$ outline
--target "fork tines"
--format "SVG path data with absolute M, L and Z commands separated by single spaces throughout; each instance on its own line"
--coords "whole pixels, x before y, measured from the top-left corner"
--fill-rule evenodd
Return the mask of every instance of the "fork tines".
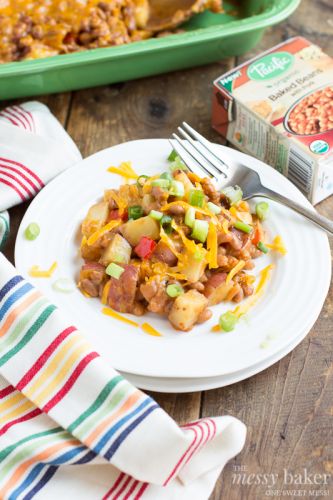
M 211 143 L 189 125 L 185 122 L 183 122 L 183 128 L 178 126 L 178 130 L 183 139 L 183 141 L 177 134 L 173 134 L 173 139 L 172 144 L 177 153 L 187 165 L 189 163 L 189 159 L 195 160 L 197 166 L 203 170 L 207 174 L 214 177 L 220 176 L 221 174 L 227 177 L 226 171 L 228 170 L 228 165 L 219 158 L 214 150 Z M 193 162 L 191 162 L 190 169 L 193 170 Z

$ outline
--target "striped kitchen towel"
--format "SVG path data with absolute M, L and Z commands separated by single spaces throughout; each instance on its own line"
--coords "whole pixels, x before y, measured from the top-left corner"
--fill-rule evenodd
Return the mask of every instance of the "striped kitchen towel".
M 48 182 L 61 172 L 81 159 L 81 155 L 77 147 L 62 126 L 46 106 L 38 102 L 28 102 L 21 105 L 13 105 L 0 111 L 0 212 L 31 198 Z
M 226 462 L 238 453 L 244 445 L 246 430 L 244 424 L 230 416 L 207 418 L 179 427 L 159 406 L 152 398 L 134 387 L 115 371 L 89 344 L 82 333 L 64 319 L 60 311 L 29 283 L 16 273 L 15 269 L 0 253 L 0 499 L 29 499 L 114 500 L 207 500 L 216 480 Z
M 0 212 L 0 249 L 4 244 L 8 236 L 9 232 L 9 216 L 8 211 L 3 211 L 5 212 Z

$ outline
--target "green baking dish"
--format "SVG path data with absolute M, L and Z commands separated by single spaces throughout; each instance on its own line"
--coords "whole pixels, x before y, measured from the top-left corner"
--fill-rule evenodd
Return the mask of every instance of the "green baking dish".
M 228 57 L 241 55 L 254 47 L 259 41 L 266 28 L 285 19 L 297 8 L 300 0 L 242 0 L 240 8 L 227 0 L 224 5 L 226 13 L 218 14 L 207 12 L 197 15 L 183 26 L 185 32 L 160 38 L 156 38 L 115 47 L 101 48 L 41 59 L 10 63 L 0 65 L 0 99 L 5 99 L 72 90 L 128 80 L 212 62 Z

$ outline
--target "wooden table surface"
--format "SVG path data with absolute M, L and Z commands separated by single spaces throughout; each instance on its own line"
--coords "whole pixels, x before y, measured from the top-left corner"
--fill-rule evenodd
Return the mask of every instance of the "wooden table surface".
M 333 287 L 331 288 L 320 316 L 307 338 L 295 350 L 279 362 L 248 380 L 220 389 L 188 394 L 152 394 L 164 409 L 180 423 L 201 417 L 230 414 L 246 423 L 249 433 L 243 451 L 227 464 L 210 500 L 262 499 L 268 497 L 266 484 L 238 484 L 235 474 L 245 474 L 243 478 L 252 483 L 250 474 L 278 474 L 278 481 L 272 489 L 326 490 L 325 497 L 333 495 L 333 483 L 327 496 L 328 485 L 286 486 L 283 481 L 284 468 L 294 474 L 302 473 L 305 467 L 309 473 L 333 474 L 332 442 L 332 416 L 333 416 Z M 63 123 L 85 157 L 108 146 L 139 138 L 168 138 L 182 120 L 194 123 L 201 133 L 213 141 L 224 142 L 210 127 L 211 81 L 244 58 L 225 60 L 208 66 L 144 79 L 146 79 L 58 95 L 39 97 Z M 281 25 L 268 29 L 259 46 L 245 59 L 288 38 L 300 34 L 319 44 L 325 50 L 333 55 L 333 6 L 331 0 L 304 0 L 294 15 Z M 4 252 L 12 260 L 16 230 L 27 205 L 21 205 L 11 210 L 11 235 Z M 320 213 L 333 218 L 333 196 L 318 206 Z

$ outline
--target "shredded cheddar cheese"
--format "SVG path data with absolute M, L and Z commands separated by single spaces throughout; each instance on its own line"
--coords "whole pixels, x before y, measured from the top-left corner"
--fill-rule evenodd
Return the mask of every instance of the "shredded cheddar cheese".
M 101 301 L 103 305 L 107 305 L 107 301 L 110 287 L 111 283 L 111 280 L 110 280 L 104 285 L 102 294 Z
M 81 243 L 81 249 L 87 244 L 87 240 L 86 236 L 83 236 Z
M 214 325 L 211 329 L 212 332 L 220 332 L 221 330 L 220 326 L 217 324 L 218 325 Z
M 226 234 L 230 232 L 229 229 L 229 222 L 226 218 L 222 224 L 222 228 L 225 234 Z
M 111 191 L 108 192 L 108 196 L 114 200 L 119 210 L 119 215 L 121 216 L 124 212 L 127 207 L 127 203 L 126 199 L 125 199 L 120 196 L 114 191 L 109 190 Z
M 274 264 L 270 264 L 263 269 L 260 273 L 260 278 L 254 294 L 246 300 L 246 302 L 238 306 L 234 310 L 230 311 L 239 318 L 245 315 L 250 309 L 252 307 L 256 304 L 258 300 L 262 295 L 264 291 L 264 288 L 267 282 L 270 277 L 272 269 L 274 268 Z M 221 331 L 219 324 L 212 326 L 211 331 L 216 332 Z
M 102 311 L 102 313 L 120 321 L 124 322 L 133 326 L 138 327 L 139 325 L 140 324 L 127 318 L 118 313 L 111 309 L 107 308 L 103 308 Z
M 202 180 L 202 178 L 201 178 L 196 174 L 192 172 L 188 172 L 187 175 L 189 179 L 193 182 L 196 182 L 200 183 Z M 201 189 L 201 186 L 200 187 Z
M 32 277 L 48 278 L 51 277 L 55 270 L 57 266 L 57 262 L 53 262 L 53 263 L 49 269 L 47 270 L 40 270 L 39 266 L 37 265 L 32 266 L 30 270 L 29 271 L 29 275 Z
M 282 255 L 286 255 L 287 254 L 287 250 L 283 241 L 282 237 L 278 235 L 278 236 L 275 237 L 272 243 L 273 244 L 265 244 L 267 247 L 274 251 L 276 251 L 282 254 Z
M 118 220 L 112 220 L 107 224 L 100 229 L 96 231 L 88 238 L 87 243 L 88 246 L 92 246 L 100 238 L 105 234 L 113 229 L 122 223 Z
M 181 255 L 176 249 L 174 243 L 170 237 L 166 234 L 161 224 L 160 231 L 160 237 L 161 241 L 167 245 L 168 247 L 174 254 L 178 259 L 182 256 Z
M 209 224 L 209 229 L 207 239 L 207 247 L 208 251 L 207 256 L 207 262 L 209 265 L 209 269 L 218 268 L 217 259 L 218 242 L 217 241 L 217 232 L 216 227 L 211 221 Z
M 177 201 L 173 202 L 164 205 L 161 209 L 162 212 L 167 211 L 172 207 L 176 205 L 181 206 L 186 210 L 191 207 L 192 208 L 194 208 L 196 212 L 210 217 L 218 224 L 219 224 L 219 222 L 215 215 L 207 209 L 204 209 L 199 207 L 193 206 L 186 202 L 182 200 Z
M 273 269 L 274 265 L 270 264 L 263 269 L 260 273 L 260 278 L 254 294 L 246 300 L 246 302 L 236 307 L 232 312 L 239 318 L 248 312 L 250 308 L 254 306 L 263 293 L 265 285 L 270 277 L 272 269 Z
M 141 326 L 142 330 L 146 333 L 152 336 L 162 337 L 161 336 L 163 335 L 160 333 L 153 327 L 148 323 L 143 323 Z
M 109 172 L 114 173 L 121 176 L 127 180 L 132 179 L 137 180 L 138 176 L 134 170 L 131 165 L 131 162 L 122 162 L 119 167 L 111 166 L 106 170 Z
M 245 261 L 241 260 L 239 260 L 239 261 L 230 271 L 227 276 L 226 280 L 226 284 L 230 283 L 230 282 L 235 275 L 245 266 Z

